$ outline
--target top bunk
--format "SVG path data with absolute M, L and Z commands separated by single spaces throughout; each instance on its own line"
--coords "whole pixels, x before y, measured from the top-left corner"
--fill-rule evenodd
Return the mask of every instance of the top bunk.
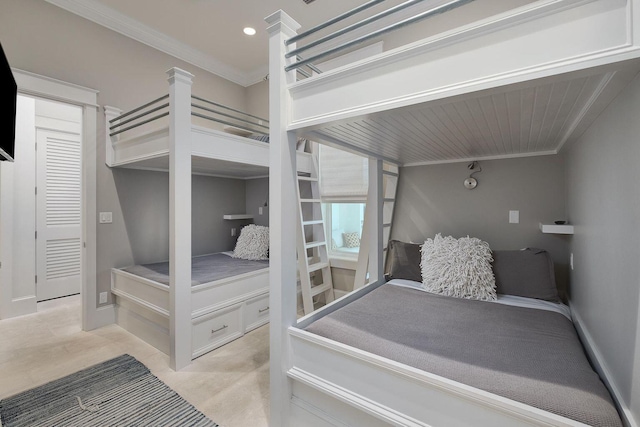
M 188 138 L 179 138 L 175 143 L 189 146 L 192 173 L 242 179 L 268 177 L 269 159 L 269 121 L 265 119 L 190 93 L 192 74 L 176 68 L 169 70 L 169 93 L 126 112 L 114 107 L 105 106 L 106 130 L 106 162 L 107 166 L 157 171 L 168 171 L 170 166 L 170 147 L 172 135 L 172 126 L 186 126 Z M 309 170 L 311 161 L 308 153 L 300 152 L 298 156 L 299 168 L 304 171 Z
M 346 148 L 364 155 L 405 166 L 446 162 L 553 154 L 579 137 L 597 116 L 640 70 L 639 0 L 539 0 L 325 72 L 319 72 L 314 64 L 418 21 L 457 8 L 467 8 L 473 0 L 410 0 L 400 6 L 421 4 L 422 9 L 409 17 L 367 33 L 358 32 L 379 17 L 387 19 L 399 6 L 324 36 L 317 33 L 337 22 L 355 15 L 356 9 L 308 31 L 298 34 L 299 25 L 281 10 L 267 18 L 272 41 L 270 52 L 270 76 L 280 75 L 284 103 L 289 105 L 286 130 L 319 142 Z M 355 32 L 351 39 L 344 39 L 351 32 Z M 272 42 L 279 37 L 284 43 Z M 357 9 L 368 8 L 369 2 Z

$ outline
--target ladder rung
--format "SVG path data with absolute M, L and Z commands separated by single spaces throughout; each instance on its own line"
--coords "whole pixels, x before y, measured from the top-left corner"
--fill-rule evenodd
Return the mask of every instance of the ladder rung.
M 305 249 L 308 249 L 317 247 L 326 245 L 326 242 L 322 241 L 323 242 L 313 242 L 305 244 Z
M 395 202 L 395 199 L 393 198 L 385 198 L 384 197 L 383 202 Z
M 381 172 L 385 175 L 397 177 L 399 176 L 399 174 L 394 172 L 384 170 Z
M 318 178 L 305 176 L 299 176 L 297 177 L 299 181 L 303 181 L 316 182 L 318 181 Z
M 321 203 L 321 200 L 319 199 L 300 199 L 300 202 L 303 203 Z
M 305 226 L 310 225 L 317 225 L 324 224 L 324 221 L 322 220 L 310 220 L 308 221 L 303 221 L 303 225 Z
M 317 271 L 330 266 L 331 265 L 327 262 L 317 262 L 319 263 L 311 264 L 309 265 L 308 270 L 309 273 Z
M 311 295 L 314 296 L 318 295 L 331 289 L 331 285 L 329 284 L 320 284 L 322 285 L 318 285 L 311 288 Z
M 392 224 L 390 223 L 387 223 L 383 224 L 383 227 L 391 227 Z

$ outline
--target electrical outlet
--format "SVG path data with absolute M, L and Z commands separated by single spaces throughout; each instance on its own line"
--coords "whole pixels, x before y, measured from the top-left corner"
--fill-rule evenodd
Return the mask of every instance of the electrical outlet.
M 102 304 L 107 303 L 107 292 L 101 292 L 99 295 L 99 303 Z
M 232 228 L 231 231 L 231 235 L 233 238 L 236 234 L 236 228 Z
M 259 207 L 258 210 L 259 215 L 263 215 L 263 207 Z

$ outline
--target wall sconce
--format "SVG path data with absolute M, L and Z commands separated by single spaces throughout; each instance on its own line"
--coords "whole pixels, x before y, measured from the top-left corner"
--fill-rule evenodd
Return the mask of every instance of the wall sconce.
M 477 187 L 478 182 L 476 178 L 474 178 L 474 175 L 483 171 L 478 161 L 474 161 L 467 165 L 468 170 L 475 170 L 476 168 L 480 169 L 473 172 L 471 173 L 468 178 L 464 180 L 464 184 L 465 188 L 471 190 Z

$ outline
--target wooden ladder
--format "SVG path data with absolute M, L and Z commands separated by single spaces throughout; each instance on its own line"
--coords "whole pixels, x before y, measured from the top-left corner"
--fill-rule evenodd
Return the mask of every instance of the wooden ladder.
M 298 266 L 304 313 L 305 315 L 314 311 L 314 297 L 324 294 L 324 302 L 328 303 L 334 300 L 334 291 L 327 246 L 325 225 L 320 196 L 318 173 L 318 159 L 316 154 L 310 154 L 312 159 L 311 164 L 311 174 L 298 173 L 297 195 L 299 204 L 299 216 L 297 231 L 297 250 Z
M 385 270 L 387 250 L 390 237 L 397 191 L 399 175 L 399 167 L 393 164 L 383 163 L 382 172 L 382 223 L 383 271 Z M 369 193 L 363 224 L 363 232 L 354 282 L 354 289 L 362 288 L 368 281 L 368 276 L 370 249 L 370 238 L 367 226 L 368 222 L 371 221 L 372 212 L 375 207 Z

